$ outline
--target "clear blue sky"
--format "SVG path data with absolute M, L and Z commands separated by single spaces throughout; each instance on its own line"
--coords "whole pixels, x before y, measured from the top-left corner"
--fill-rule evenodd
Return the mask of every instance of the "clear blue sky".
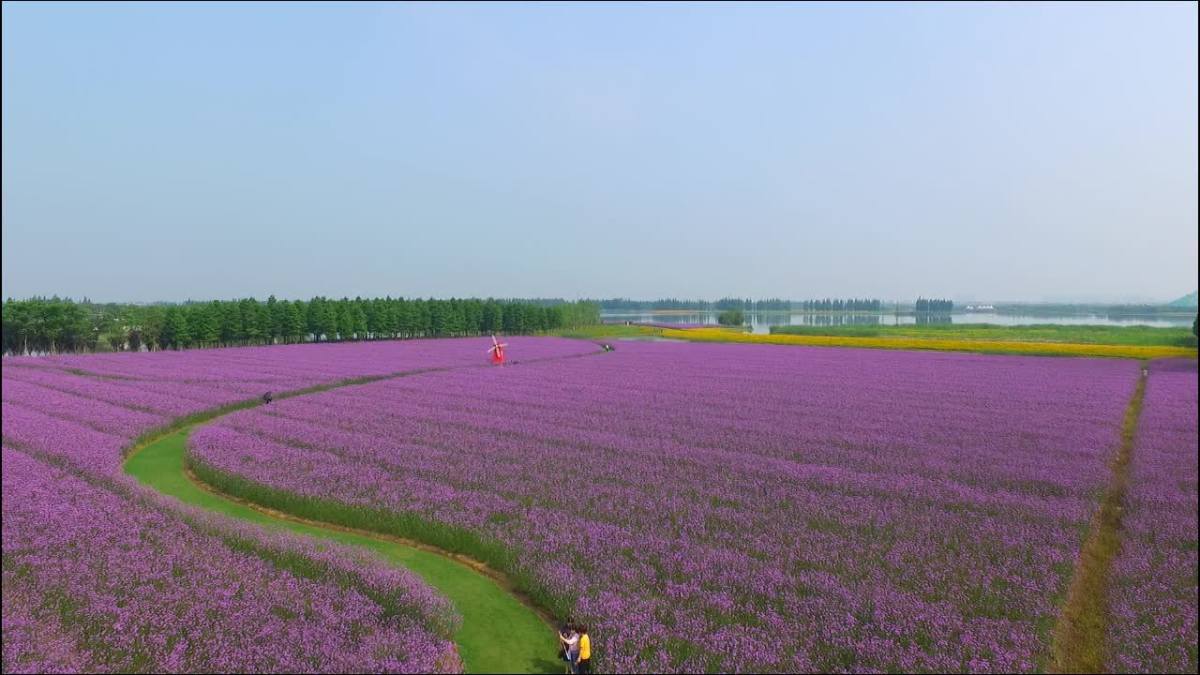
M 460 5 L 57 5 L 3 4 L 3 294 L 55 294 L 111 300 L 330 295 L 665 296 L 950 296 L 962 299 L 1170 299 L 1195 289 L 1197 278 L 1197 4 L 1009 5 Z

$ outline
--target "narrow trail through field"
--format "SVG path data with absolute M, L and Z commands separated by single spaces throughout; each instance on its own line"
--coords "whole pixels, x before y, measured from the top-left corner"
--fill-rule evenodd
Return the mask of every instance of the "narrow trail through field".
M 562 673 L 562 663 L 554 659 L 556 644 L 548 616 L 515 593 L 503 575 L 471 559 L 416 542 L 296 517 L 229 496 L 198 480 L 185 465 L 187 436 L 194 427 L 229 413 L 262 404 L 249 401 L 201 414 L 135 447 L 126 458 L 125 471 L 151 488 L 189 504 L 241 520 L 371 550 L 390 563 L 410 569 L 452 601 L 462 618 L 462 625 L 453 638 L 469 673 Z M 477 367 L 460 366 L 417 370 L 340 382 L 276 395 L 281 399 L 347 386 L 423 373 Z M 556 358 L 561 359 L 605 353 L 601 351 Z
M 1049 670 L 1056 673 L 1105 673 L 1108 654 L 1106 639 L 1109 616 L 1108 588 L 1112 563 L 1120 551 L 1120 533 L 1123 505 L 1128 487 L 1137 424 L 1141 413 L 1149 367 L 1144 364 L 1135 389 L 1125 412 L 1118 451 L 1110 464 L 1111 476 L 1098 510 L 1090 526 L 1088 537 L 1082 546 L 1068 594 L 1054 631 Z

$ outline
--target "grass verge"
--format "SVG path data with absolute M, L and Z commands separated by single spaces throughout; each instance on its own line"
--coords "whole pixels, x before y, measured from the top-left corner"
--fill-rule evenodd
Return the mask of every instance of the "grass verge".
M 187 461 L 186 439 L 192 427 L 232 412 L 262 405 L 261 399 L 248 399 L 174 420 L 169 425 L 146 432 L 126 449 L 125 471 L 149 487 L 187 503 L 230 517 L 371 550 L 390 562 L 413 570 L 454 603 L 463 621 L 454 639 L 468 672 L 509 673 L 556 673 L 563 669 L 554 656 L 557 647 L 547 615 L 523 600 L 519 590 L 530 585 L 523 579 L 511 580 L 495 570 L 513 569 L 511 557 L 502 547 L 468 532 L 439 527 L 413 516 L 380 512 L 373 521 L 364 521 L 360 515 L 330 511 L 324 504 L 306 505 L 302 498 L 209 470 L 206 478 L 242 494 L 225 495 L 199 481 Z M 349 386 L 417 374 L 481 366 L 447 366 L 352 378 L 276 394 L 278 400 Z M 512 365 L 562 358 L 573 358 L 603 353 L 599 351 L 576 355 L 513 361 Z M 197 473 L 206 474 L 204 466 L 196 465 Z M 248 495 L 264 501 L 256 504 Z M 357 530 L 357 524 L 369 525 Z
M 499 582 L 468 563 L 425 548 L 407 544 L 375 534 L 331 527 L 271 513 L 204 488 L 188 477 L 185 464 L 186 440 L 189 428 L 184 427 L 159 438 L 132 452 L 124 469 L 145 485 L 186 503 L 241 520 L 370 550 L 392 563 L 411 569 L 453 602 L 462 617 L 462 625 L 453 637 L 469 672 L 560 672 L 561 668 L 554 658 L 555 642 L 550 628 L 534 609 L 524 604 Z

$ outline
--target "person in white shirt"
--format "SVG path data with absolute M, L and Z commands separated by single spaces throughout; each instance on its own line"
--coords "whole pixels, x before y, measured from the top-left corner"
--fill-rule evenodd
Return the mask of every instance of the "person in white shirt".
M 570 672 L 575 672 L 579 654 L 579 641 L 580 637 L 573 625 L 568 623 L 561 626 L 558 635 L 560 642 L 560 655 L 563 660 L 567 661 Z

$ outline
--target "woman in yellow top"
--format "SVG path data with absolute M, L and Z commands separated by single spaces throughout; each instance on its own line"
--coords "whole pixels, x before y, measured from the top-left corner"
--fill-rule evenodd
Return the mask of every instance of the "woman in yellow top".
M 576 665 L 575 673 L 580 674 L 586 674 L 590 672 L 591 645 L 587 627 L 582 625 L 577 628 L 579 636 L 579 641 L 578 645 L 579 649 L 578 658 Z

